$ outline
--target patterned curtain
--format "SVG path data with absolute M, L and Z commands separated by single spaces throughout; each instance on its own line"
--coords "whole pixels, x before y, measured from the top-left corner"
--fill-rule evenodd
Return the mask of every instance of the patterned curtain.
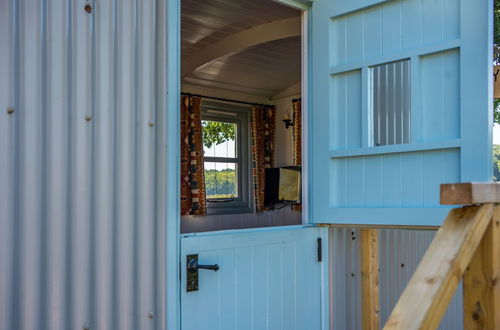
M 301 118 L 302 120 L 301 111 L 301 99 L 295 99 L 292 101 L 293 107 L 293 141 L 294 155 L 293 157 L 294 161 L 294 165 L 301 165 L 302 158 L 301 137 L 302 129 Z
M 301 165 L 302 161 L 302 147 L 301 143 L 302 141 L 301 137 L 302 131 L 302 127 L 301 118 L 302 120 L 301 111 L 301 99 L 292 99 L 293 111 L 293 147 L 294 155 L 293 157 L 294 165 Z M 301 211 L 301 203 L 292 203 L 292 209 L 296 211 Z
M 264 208 L 265 171 L 265 168 L 270 168 L 274 167 L 275 155 L 275 127 L 276 123 L 275 118 L 275 111 L 274 107 L 256 106 L 252 107 L 251 132 L 252 145 L 253 167 L 253 176 L 256 212 L 262 212 Z
M 204 172 L 203 149 L 200 109 L 201 99 L 197 97 L 187 96 L 182 96 L 181 99 L 181 215 L 202 215 L 206 214 L 206 199 L 204 179 Z

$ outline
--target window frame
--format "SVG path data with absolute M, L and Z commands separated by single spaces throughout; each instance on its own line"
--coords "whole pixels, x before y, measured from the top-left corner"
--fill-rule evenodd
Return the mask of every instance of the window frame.
M 238 197 L 230 201 L 210 202 L 207 197 L 207 215 L 225 214 L 253 213 L 253 188 L 251 173 L 251 166 L 252 162 L 250 146 L 250 108 L 236 105 L 206 101 L 202 101 L 201 106 L 201 121 L 206 120 L 219 121 L 237 124 L 236 145 L 236 153 L 235 162 L 237 170 L 238 190 Z M 223 162 L 224 160 L 218 157 L 204 157 L 204 162 Z
M 368 132 L 369 141 L 368 145 L 371 147 L 382 147 L 404 145 L 412 144 L 412 124 L 414 120 L 414 115 L 411 102 L 413 93 L 412 80 L 412 58 L 403 58 L 398 60 L 378 64 L 369 67 L 369 116 L 368 121 L 369 125 Z M 402 91 L 407 97 L 407 101 L 403 102 L 403 97 L 401 97 L 402 104 L 403 103 L 407 102 L 408 108 L 407 112 L 408 120 L 407 128 L 403 122 L 399 130 L 403 131 L 406 127 L 407 131 L 406 142 L 404 137 L 401 139 L 404 141 L 391 143 L 388 141 L 384 143 L 377 142 L 376 132 L 381 133 L 380 128 L 377 132 L 375 126 L 377 122 L 376 103 L 375 99 L 377 94 L 375 90 L 377 85 L 375 82 L 375 69 L 398 63 L 407 63 L 407 72 L 408 76 L 403 79 L 403 86 Z M 386 108 L 379 108 L 379 115 L 384 113 L 387 117 L 389 109 L 386 103 Z M 389 91 L 384 90 L 386 94 L 396 95 L 395 91 L 387 90 Z M 405 111 L 402 107 L 401 115 L 404 116 Z M 377 86 L 382 90 L 384 89 L 379 85 Z M 407 90 L 403 88 L 407 86 Z M 394 112 L 394 116 L 396 116 L 396 112 Z M 383 100 L 387 102 L 390 100 Z

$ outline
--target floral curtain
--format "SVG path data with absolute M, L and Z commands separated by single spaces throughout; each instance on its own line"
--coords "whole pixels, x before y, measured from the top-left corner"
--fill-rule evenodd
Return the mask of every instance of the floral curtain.
M 181 98 L 181 191 L 181 215 L 202 215 L 206 214 L 206 199 L 204 178 L 203 146 L 200 110 L 201 99 L 197 97 L 183 95 Z
M 274 167 L 275 157 L 275 127 L 276 123 L 275 118 L 275 111 L 274 107 L 252 106 L 251 133 L 252 145 L 253 167 L 253 176 L 255 200 L 255 206 L 256 212 L 262 212 L 264 209 L 265 173 L 265 168 L 270 168 Z
M 294 157 L 293 155 L 294 161 L 294 165 L 301 165 L 302 158 L 301 137 L 302 129 L 301 118 L 302 120 L 301 111 L 301 99 L 292 99 L 293 111 L 293 139 Z

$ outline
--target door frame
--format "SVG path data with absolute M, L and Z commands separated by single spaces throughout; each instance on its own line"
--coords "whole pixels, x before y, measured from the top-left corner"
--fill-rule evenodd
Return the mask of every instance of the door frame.
M 181 77 L 180 67 L 181 61 L 180 43 L 181 29 L 180 25 L 181 15 L 181 0 L 167 0 L 166 7 L 167 30 L 165 35 L 167 48 L 166 55 L 166 89 L 167 93 L 166 102 L 166 123 L 167 131 L 165 139 L 166 149 L 166 191 L 165 202 L 167 206 L 165 215 L 166 227 L 166 284 L 162 289 L 166 290 L 166 318 L 165 325 L 167 329 L 181 329 L 181 284 L 180 277 L 180 244 L 181 240 L 180 225 L 180 167 L 179 162 L 169 162 L 168 159 L 180 159 L 180 113 L 171 109 L 180 109 Z M 308 95 L 310 94 L 311 78 L 309 74 L 311 65 L 309 55 L 311 51 L 310 36 L 310 9 L 312 2 L 308 0 L 271 0 L 302 11 L 301 16 L 302 27 L 301 56 L 301 97 L 302 121 L 302 226 L 307 227 L 311 225 L 309 214 L 309 188 L 308 171 L 310 159 L 308 153 L 309 142 L 308 113 L 310 106 Z M 329 329 L 329 307 L 328 228 L 320 231 L 323 243 L 323 261 L 321 267 L 321 329 Z M 252 231 L 273 230 L 268 228 L 245 229 L 245 231 Z
M 165 228 L 166 246 L 166 277 L 165 287 L 159 289 L 166 290 L 166 319 L 163 324 L 168 329 L 180 329 L 180 283 L 179 279 L 180 263 L 180 180 L 180 161 L 168 161 L 173 159 L 180 160 L 180 114 L 178 110 L 180 106 L 180 23 L 181 14 L 180 7 L 181 0 L 165 0 L 165 6 L 167 23 L 167 29 L 165 37 L 166 53 L 166 84 L 166 124 L 167 130 L 165 138 L 166 156 L 165 162 L 166 166 L 166 194 L 165 198 L 166 208 L 165 220 L 166 224 Z

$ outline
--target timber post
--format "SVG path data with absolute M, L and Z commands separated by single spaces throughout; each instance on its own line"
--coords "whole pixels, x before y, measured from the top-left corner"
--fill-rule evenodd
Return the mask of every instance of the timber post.
M 466 329 L 500 329 L 500 206 L 494 205 L 500 202 L 500 183 L 459 183 L 441 185 L 440 197 L 442 205 L 466 205 L 451 210 L 433 240 L 386 323 L 384 329 L 437 329 L 460 282 L 463 278 L 464 292 L 464 325 Z

